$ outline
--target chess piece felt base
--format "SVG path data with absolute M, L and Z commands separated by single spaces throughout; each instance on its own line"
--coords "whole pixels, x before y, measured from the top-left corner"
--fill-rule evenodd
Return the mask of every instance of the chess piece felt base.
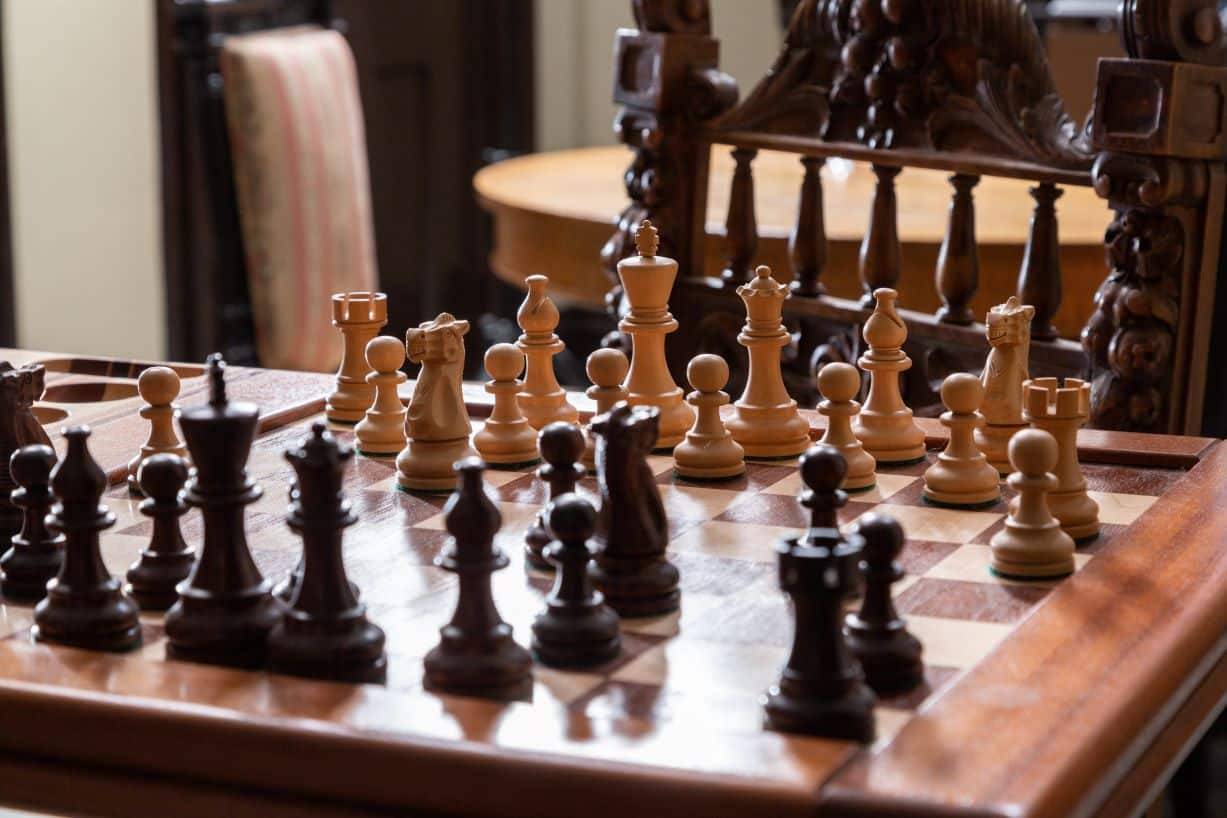
M 166 653 L 169 659 L 191 661 L 251 669 L 263 666 L 267 658 L 267 638 L 272 629 L 280 622 L 285 610 L 283 603 L 271 594 L 271 584 L 266 580 L 243 593 L 219 597 L 181 583 L 179 590 L 180 599 L 166 614 L 165 627 L 168 638 Z
M 387 661 L 384 649 L 385 636 L 381 629 L 369 622 L 359 606 L 356 615 L 330 623 L 326 629 L 304 618 L 296 611 L 287 611 L 285 618 L 271 632 L 268 639 L 268 668 L 273 672 L 304 677 L 353 683 L 382 683 L 386 681 Z
M 989 464 L 996 469 L 1000 476 L 1008 476 L 1013 470 L 1008 457 L 1008 444 L 1013 435 L 1019 430 L 1028 428 L 1026 423 L 1015 425 L 984 424 L 975 430 L 974 439 L 977 446 L 984 455 Z
M 885 638 L 866 630 L 855 613 L 848 617 L 845 633 L 849 650 L 860 662 L 868 684 L 877 694 L 883 696 L 904 693 L 924 682 L 923 649 L 918 639 L 901 626 L 895 629 Z
M 112 579 L 85 597 L 79 592 L 68 593 L 56 580 L 47 589 L 47 596 L 35 607 L 33 635 L 35 639 L 84 649 L 117 652 L 133 650 L 141 645 L 142 639 L 138 608 L 134 602 L 122 594 L 119 581 Z
M 800 455 L 811 445 L 808 422 L 798 414 L 795 403 L 791 402 L 774 407 L 735 406 L 735 414 L 726 421 L 726 427 L 735 440 L 741 445 L 747 458 L 764 459 L 786 459 Z
M 13 547 L 0 559 L 0 568 L 3 572 L 0 582 L 0 589 L 5 599 L 18 602 L 35 602 L 42 599 L 47 594 L 47 583 L 59 573 L 63 560 L 63 549 L 62 540 L 58 547 L 42 550 L 25 547 L 19 542 L 20 537 L 14 537 Z
M 621 573 L 614 561 L 605 555 L 589 565 L 589 576 L 596 588 L 604 595 L 606 603 L 622 617 L 631 618 L 656 616 L 674 612 L 680 607 L 679 570 L 664 558 L 648 566 L 643 566 L 635 559 L 633 572 Z
M 195 554 L 191 551 L 172 553 L 163 553 L 144 549 L 139 559 L 127 572 L 125 590 L 137 603 L 141 610 L 164 611 L 170 608 L 179 598 L 177 586 L 189 576 L 195 561 Z
M 438 492 L 450 492 L 455 488 L 457 479 L 453 467 L 456 462 L 475 454 L 467 437 L 440 441 L 409 440 L 406 446 L 397 457 L 397 483 L 400 488 L 409 491 Z
M 503 622 L 489 634 L 490 645 L 484 646 L 479 654 L 467 646 L 468 641 L 451 624 L 441 629 L 442 639 L 440 645 L 431 650 L 424 659 L 424 687 L 428 690 L 504 701 L 525 700 L 531 699 L 533 686 L 532 659 L 528 651 L 513 640 L 511 626 Z
M 532 626 L 531 652 L 544 664 L 553 667 L 586 667 L 603 663 L 617 656 L 621 648 L 618 615 L 598 597 L 594 604 L 577 607 L 550 607 L 537 617 Z
M 731 466 L 726 469 L 714 469 L 709 472 L 702 472 L 696 473 L 691 469 L 683 470 L 675 466 L 673 472 L 676 478 L 685 482 L 704 484 L 710 484 L 723 482 L 745 475 L 746 469 L 744 463 L 736 470 Z
M 775 730 L 862 742 L 872 742 L 876 732 L 873 711 L 876 699 L 870 688 L 863 682 L 853 683 L 842 696 L 831 698 L 818 695 L 809 695 L 791 680 L 786 670 L 780 684 L 769 689 L 766 696 L 765 710 L 767 725 Z

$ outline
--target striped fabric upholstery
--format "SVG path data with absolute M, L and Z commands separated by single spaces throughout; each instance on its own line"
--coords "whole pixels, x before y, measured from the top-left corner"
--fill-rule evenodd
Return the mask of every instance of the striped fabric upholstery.
M 336 369 L 340 356 L 340 339 L 331 326 L 331 293 L 378 290 L 365 136 L 354 58 L 344 38 L 336 32 L 312 27 L 299 27 L 232 37 L 225 42 L 221 58 L 228 121 L 260 363 L 269 367 L 322 371 Z

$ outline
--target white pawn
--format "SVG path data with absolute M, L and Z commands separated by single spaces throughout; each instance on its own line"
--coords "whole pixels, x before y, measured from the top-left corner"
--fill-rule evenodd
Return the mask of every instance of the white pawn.
M 156 366 L 143 370 L 138 379 L 138 392 L 147 404 L 140 409 L 140 416 L 150 422 L 148 439 L 128 465 L 128 483 L 131 493 L 142 494 L 137 478 L 137 474 L 142 461 L 155 454 L 170 453 L 186 458 L 187 450 L 178 437 L 174 427 L 174 420 L 178 413 L 178 408 L 174 401 L 180 392 L 181 384 L 179 375 L 170 367 Z
M 407 409 L 399 397 L 398 386 L 407 380 L 407 376 L 401 369 L 406 357 L 405 346 L 397 337 L 380 336 L 369 340 L 364 351 L 365 361 L 373 370 L 364 377 L 374 390 L 374 400 L 355 427 L 356 446 L 363 454 L 394 455 L 403 449 L 406 443 L 405 424 Z
M 624 353 L 619 350 L 611 348 L 602 348 L 591 353 L 586 362 L 586 372 L 593 385 L 586 390 L 586 395 L 595 402 L 594 417 L 608 412 L 617 403 L 627 399 L 627 390 L 622 386 L 629 369 L 629 361 Z M 584 424 L 585 449 L 581 458 L 582 465 L 590 472 L 595 471 L 595 437 L 591 431 L 591 423 Z
M 687 402 L 696 409 L 696 420 L 681 442 L 674 448 L 675 471 L 680 477 L 703 480 L 727 479 L 743 474 L 746 470 L 743 447 L 733 439 L 721 419 L 720 408 L 731 400 L 723 390 L 729 379 L 729 369 L 726 361 L 717 355 L 703 354 L 691 359 L 687 369 L 687 378 L 694 390 L 686 398 Z
M 1059 485 L 1057 478 L 1051 471 L 1059 459 L 1056 439 L 1047 432 L 1036 429 L 1027 429 L 1016 432 L 1008 445 L 1009 459 L 1016 471 L 1009 476 L 1007 483 L 1019 493 L 1005 522 L 1005 527 L 989 541 L 992 550 L 991 569 L 1001 576 L 1028 579 L 1042 579 L 1066 576 L 1074 571 L 1074 540 L 1062 530 L 1059 523 L 1049 510 L 1046 496 Z
M 527 360 L 524 381 L 518 398 L 520 410 L 533 428 L 539 430 L 553 422 L 577 423 L 579 413 L 567 400 L 565 391 L 557 382 L 553 358 L 566 347 L 555 332 L 560 320 L 559 310 L 547 294 L 549 279 L 543 275 L 533 275 L 526 278 L 528 292 L 517 313 L 517 321 L 522 332 L 516 344 Z
M 844 363 L 828 363 L 819 371 L 817 382 L 820 393 L 824 399 L 818 406 L 818 412 L 828 418 L 826 431 L 820 442 L 837 448 L 843 456 L 847 466 L 844 480 L 839 487 L 846 491 L 866 491 L 876 486 L 876 462 L 874 457 L 867 452 L 852 431 L 852 419 L 860 412 L 860 405 L 854 398 L 860 387 L 860 374 L 852 365 Z
M 501 343 L 490 346 L 484 357 L 485 368 L 491 379 L 484 387 L 494 398 L 493 408 L 482 429 L 474 435 L 473 446 L 485 462 L 494 467 L 510 468 L 538 462 L 537 434 L 521 411 L 517 397 L 523 382 L 518 378 L 525 366 L 525 356 L 514 344 Z
M 974 437 L 975 430 L 985 422 L 979 411 L 984 399 L 985 391 L 979 378 L 966 373 L 954 373 L 946 378 L 940 390 L 941 398 L 948 411 L 941 415 L 940 422 L 950 430 L 949 443 L 936 462 L 925 471 L 923 497 L 936 504 L 958 507 L 973 507 L 991 505 L 1001 498 L 998 470 L 989 463 L 977 446 Z

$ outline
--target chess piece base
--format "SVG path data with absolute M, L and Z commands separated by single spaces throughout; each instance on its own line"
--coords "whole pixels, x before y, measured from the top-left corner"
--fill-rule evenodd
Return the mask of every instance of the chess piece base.
M 854 615 L 849 621 L 846 632 L 847 643 L 850 651 L 860 662 L 868 684 L 877 694 L 883 696 L 904 693 L 924 682 L 924 672 L 921 643 L 912 634 L 901 628 L 894 631 L 886 638 L 875 637 L 858 627 Z
M 746 465 L 744 461 L 723 467 L 704 467 L 684 466 L 679 463 L 675 464 L 674 472 L 679 477 L 686 480 L 700 482 L 715 482 L 739 477 L 746 472 Z
M 778 686 L 774 686 L 767 692 L 765 706 L 767 724 L 770 728 L 784 732 L 804 734 L 863 742 L 873 741 L 876 732 L 873 713 L 875 698 L 869 687 L 863 683 L 853 684 L 844 695 L 834 699 L 815 696 L 798 696 L 786 692 L 786 680 Z
M 537 617 L 533 625 L 532 653 L 545 665 L 553 667 L 585 667 L 600 664 L 617 656 L 621 648 L 618 616 L 611 608 L 599 602 L 581 609 L 561 608 L 549 608 Z
M 215 596 L 181 585 L 179 601 L 166 613 L 165 627 L 168 638 L 166 653 L 169 659 L 191 661 L 250 669 L 264 666 L 267 656 L 267 636 L 284 615 L 284 604 L 271 594 L 271 584 L 267 580 L 244 593 L 224 596 Z
M 503 701 L 528 700 L 532 697 L 533 680 L 531 654 L 512 639 L 510 627 L 503 623 L 492 637 L 495 644 L 488 653 L 477 654 L 451 647 L 448 632 L 450 625 L 443 628 L 443 643 L 432 649 L 424 659 L 424 686 L 427 690 Z
M 650 565 L 639 568 L 630 573 L 612 572 L 598 561 L 589 565 L 589 575 L 597 589 L 604 595 L 606 603 L 622 617 L 629 618 L 657 616 L 673 612 L 680 607 L 679 573 L 677 568 L 664 558 Z
M 952 467 L 951 462 L 947 455 L 942 454 L 936 463 L 924 472 L 923 498 L 936 504 L 958 508 L 980 507 L 993 504 L 1001 498 L 1001 492 L 998 472 L 985 461 L 981 461 L 978 467 L 971 467 L 966 463 Z
M 746 469 L 742 447 L 729 437 L 717 438 L 702 438 L 692 434 L 676 446 L 673 453 L 676 473 L 685 478 L 703 480 L 714 480 L 731 478 L 743 474 Z
M 924 460 L 926 452 L 924 434 L 915 423 L 910 409 L 890 415 L 875 413 L 863 408 L 853 427 L 854 434 L 860 440 L 865 451 L 874 457 L 879 465 L 904 465 Z
M 66 592 L 58 592 L 54 583 L 47 590 L 47 596 L 35 607 L 33 635 L 36 640 L 92 650 L 119 652 L 127 651 L 140 647 L 142 640 L 138 609 L 132 601 L 122 595 L 118 582 L 113 580 L 92 596 L 87 605 L 81 605 L 75 600 L 66 599 Z
M 735 413 L 726 423 L 727 430 L 742 447 L 747 458 L 772 459 L 783 459 L 800 455 L 810 446 L 809 425 L 798 413 L 794 401 L 772 407 L 749 407 L 735 404 Z
M 457 438 L 452 440 L 433 441 L 410 440 L 397 457 L 397 482 L 399 487 L 408 491 L 449 492 L 455 489 L 457 481 L 453 466 L 458 461 L 475 454 L 469 444 L 468 438 Z
M 357 451 L 364 455 L 384 458 L 397 456 L 404 448 L 404 443 L 395 441 L 386 443 L 370 442 L 365 442 L 357 447 Z
M 381 630 L 367 621 L 364 616 L 353 617 L 324 627 L 295 620 L 293 612 L 289 612 L 284 620 L 273 629 L 268 638 L 268 666 L 270 671 L 303 677 L 354 683 L 382 683 L 386 681 L 387 661 L 384 649 L 385 637 Z
M 130 568 L 126 575 L 127 584 L 124 589 L 137 603 L 142 610 L 166 611 L 180 598 L 176 587 L 190 575 L 195 559 L 194 553 L 190 551 L 166 554 L 144 551 L 137 563 Z
M 517 424 L 492 424 L 488 420 L 486 424 L 473 438 L 473 446 L 483 461 L 490 465 L 508 468 L 515 465 L 524 466 L 536 463 L 540 461 L 537 445 L 537 435 L 532 426 L 525 422 Z
M 1000 476 L 1007 476 L 1014 470 L 1008 459 L 1008 444 L 1013 435 L 1019 430 L 1028 428 L 1027 423 L 1014 425 L 1002 425 L 986 424 L 976 428 L 974 435 L 975 443 L 990 465 L 995 468 Z
M 578 410 L 567 401 L 565 392 L 561 389 L 554 393 L 543 395 L 529 395 L 522 392 L 516 396 L 522 414 L 532 430 L 539 430 L 554 422 L 578 423 Z M 534 449 L 536 441 L 535 434 L 532 438 Z
M 1074 551 L 1072 538 L 1062 532 L 1056 523 L 1040 528 L 1017 526 L 1007 520 L 1005 529 L 994 536 L 990 542 L 992 553 L 990 567 L 993 572 L 1001 577 L 1029 580 L 1050 579 L 1071 575 L 1074 570 Z
M 0 579 L 0 591 L 6 599 L 21 602 L 36 602 L 47 595 L 47 583 L 59 573 L 63 558 L 62 544 L 59 548 L 43 551 L 34 551 L 15 542 L 12 547 L 0 560 L 0 569 L 3 569 L 3 575 Z
M 1098 518 L 1098 504 L 1086 494 L 1085 488 L 1071 491 L 1051 491 L 1048 496 L 1049 509 L 1059 522 L 1062 529 L 1077 542 L 1086 542 L 1096 538 L 1100 530 L 1100 522 Z
M 355 424 L 363 419 L 367 410 L 374 401 L 375 391 L 372 386 L 369 390 L 369 397 L 358 396 L 344 401 L 334 396 L 326 403 L 325 414 L 326 418 L 330 421 L 349 424 Z

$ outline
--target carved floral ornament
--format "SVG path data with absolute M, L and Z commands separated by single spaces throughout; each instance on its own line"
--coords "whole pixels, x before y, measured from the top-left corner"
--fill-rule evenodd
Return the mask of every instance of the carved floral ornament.
M 764 80 L 733 110 L 715 124 L 719 130 L 755 130 L 834 141 L 856 141 L 877 149 L 903 148 L 971 152 L 1074 168 L 1088 168 L 1092 158 L 1054 88 L 1037 30 L 1024 6 L 1016 0 L 802 0 L 789 26 L 783 50 Z

